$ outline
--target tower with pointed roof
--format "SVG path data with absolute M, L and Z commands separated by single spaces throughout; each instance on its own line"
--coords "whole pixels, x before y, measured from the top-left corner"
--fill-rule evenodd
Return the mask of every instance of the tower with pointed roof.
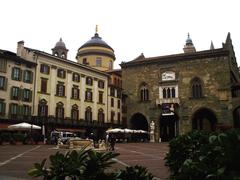
M 54 48 L 52 50 L 52 55 L 65 59 L 67 59 L 67 56 L 68 50 L 65 45 L 65 44 L 62 40 L 62 38 L 60 38 L 60 39 L 56 44 Z
M 78 63 L 90 66 L 94 68 L 99 70 L 104 71 L 112 70 L 113 68 L 113 64 L 115 60 L 115 56 L 113 48 L 112 48 L 104 41 L 102 39 L 99 35 L 98 32 L 98 26 L 96 26 L 96 28 L 94 36 L 80 47 L 78 50 L 76 57 Z
M 188 37 L 186 41 L 186 44 L 185 44 L 183 49 L 184 53 L 191 53 L 196 52 L 196 50 L 191 38 L 190 37 L 189 33 L 188 32 Z

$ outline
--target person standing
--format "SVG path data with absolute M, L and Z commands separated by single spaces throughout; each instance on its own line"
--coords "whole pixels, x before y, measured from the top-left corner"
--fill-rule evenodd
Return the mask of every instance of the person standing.
M 116 140 L 114 136 L 112 135 L 109 137 L 110 149 L 112 151 L 116 150 L 115 149 L 115 144 Z

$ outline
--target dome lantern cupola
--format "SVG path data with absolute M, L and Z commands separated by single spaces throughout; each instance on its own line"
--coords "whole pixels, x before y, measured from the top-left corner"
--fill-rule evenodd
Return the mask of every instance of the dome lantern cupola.
M 52 50 L 52 55 L 65 59 L 67 59 L 67 54 L 68 50 L 65 45 L 65 44 L 62 40 L 62 38 L 60 38 L 60 39 L 56 44 L 54 48 Z
M 98 26 L 96 25 L 95 33 L 93 37 L 81 46 L 78 50 L 76 57 L 77 61 L 82 64 L 91 66 L 91 67 L 104 71 L 109 70 L 113 68 L 113 63 L 115 60 L 115 56 L 113 48 L 106 43 L 99 35 L 98 30 Z
M 190 37 L 189 32 L 188 34 L 188 38 L 187 36 L 186 44 L 185 44 L 183 49 L 184 53 L 191 53 L 196 52 L 196 50 L 193 43 L 191 38 Z

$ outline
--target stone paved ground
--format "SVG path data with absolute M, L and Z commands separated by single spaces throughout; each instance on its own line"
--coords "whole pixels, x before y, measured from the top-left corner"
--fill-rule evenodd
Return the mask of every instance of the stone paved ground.
M 41 162 L 44 158 L 48 158 L 50 154 L 54 154 L 57 150 L 53 146 L 45 145 L 0 145 L 0 180 L 8 180 L 32 179 L 26 174 L 29 169 L 33 168 L 33 163 L 37 162 Z M 116 145 L 116 152 L 120 153 L 120 156 L 116 157 L 115 161 L 118 162 L 113 166 L 113 170 L 123 168 L 126 166 L 141 165 L 147 167 L 150 172 L 158 179 L 166 179 L 169 175 L 168 169 L 164 165 L 164 159 L 165 155 L 168 150 L 168 143 L 120 143 Z

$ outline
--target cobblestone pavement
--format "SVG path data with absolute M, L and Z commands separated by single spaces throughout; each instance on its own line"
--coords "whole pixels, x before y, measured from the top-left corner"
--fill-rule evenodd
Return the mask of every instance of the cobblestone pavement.
M 48 158 L 50 154 L 54 154 L 57 150 L 54 146 L 46 145 L 0 145 L 0 180 L 13 180 L 32 179 L 27 175 L 27 171 L 32 168 L 35 162 L 41 162 L 44 158 Z M 116 145 L 116 152 L 120 153 L 120 155 L 114 159 L 117 163 L 113 166 L 113 170 L 123 168 L 126 166 L 141 165 L 145 167 L 159 180 L 166 179 L 169 175 L 168 169 L 164 165 L 164 159 L 165 155 L 168 151 L 168 143 L 120 143 Z

